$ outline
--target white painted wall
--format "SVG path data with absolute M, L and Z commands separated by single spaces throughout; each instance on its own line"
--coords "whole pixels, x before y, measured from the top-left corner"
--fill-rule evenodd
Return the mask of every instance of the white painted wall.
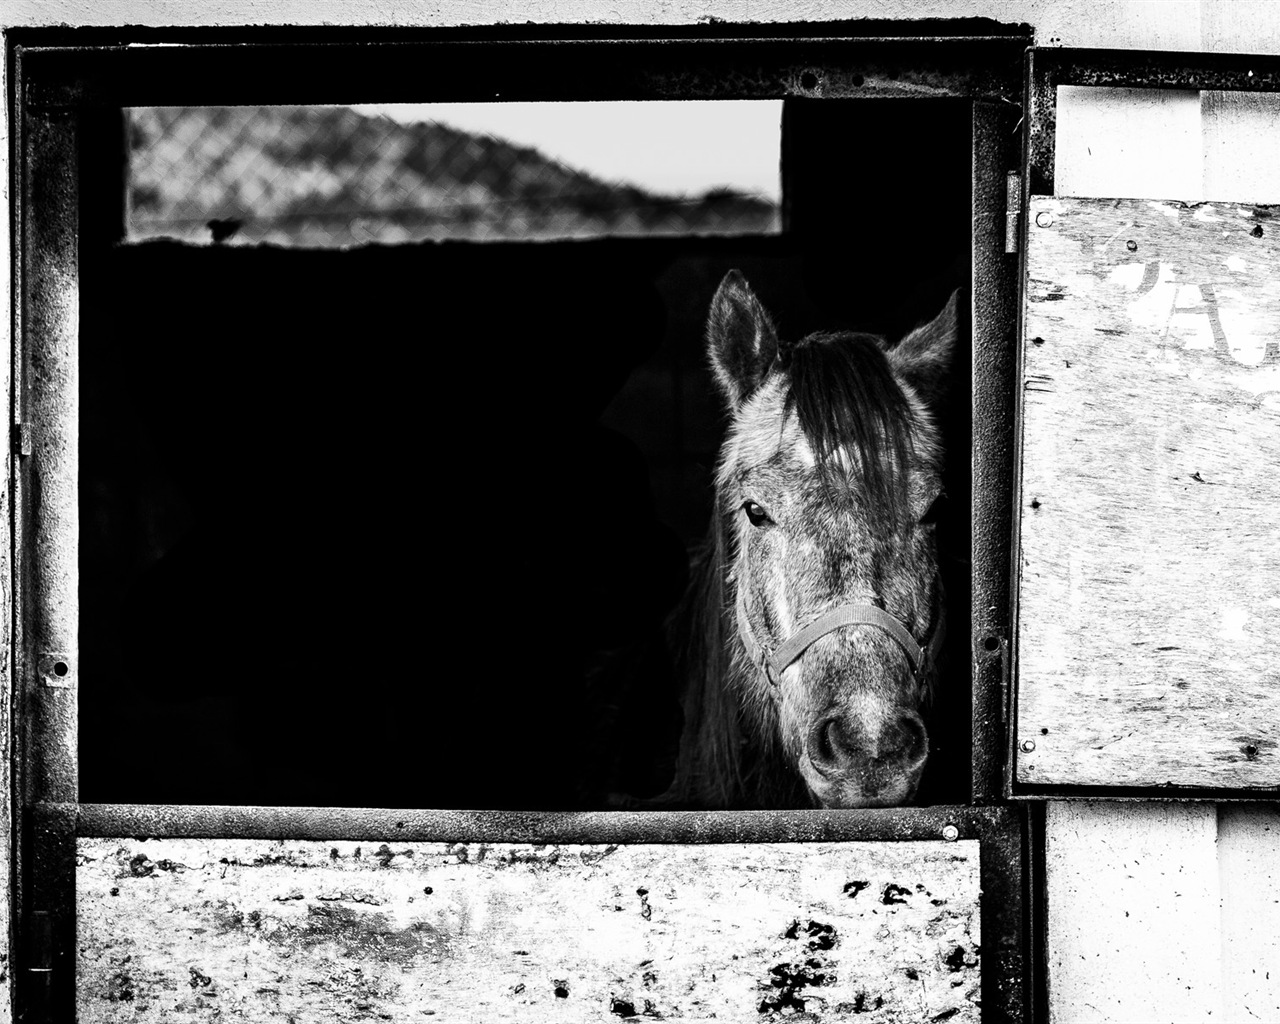
M 1051 1024 L 1100 1024 L 1104 1022 L 1280 1022 L 1280 808 L 1274 805 L 1215 805 L 1206 803 L 1080 802 L 1050 804 L 1047 819 L 1048 956 Z
M 1280 201 L 1280 93 L 1261 94 L 1062 86 L 1058 91 L 1055 167 L 1055 193 L 1062 196 L 1271 203 Z
M 1276 809 L 1195 805 L 1077 803 L 1051 805 L 1049 817 L 1051 1004 L 1054 1021 L 1212 1020 L 1280 1020 L 1280 853 Z M 435 27 L 508 23 L 696 24 L 712 17 L 746 23 L 840 20 L 984 17 L 1034 25 L 1038 45 L 1280 54 L 1280 3 L 1264 0 L 660 0 L 438 0 L 432 4 L 398 0 L 6 0 L 0 12 L 0 29 L 40 26 L 209 26 L 306 25 Z M 1159 100 L 1111 92 L 1075 95 L 1064 103 L 1058 186 L 1076 194 L 1280 202 L 1280 134 L 1274 101 L 1183 94 Z M 0 187 L 8 199 L 8 122 L 0 124 Z M 10 323 L 9 275 L 0 277 L 0 330 Z M 9 874 L 8 830 L 0 821 L 0 876 Z M 0 217 L 0 254 L 9 259 L 8 217 Z M 7 980 L 0 983 L 0 1024 L 8 1018 Z M 0 936 L 8 933 L 7 903 L 0 900 Z

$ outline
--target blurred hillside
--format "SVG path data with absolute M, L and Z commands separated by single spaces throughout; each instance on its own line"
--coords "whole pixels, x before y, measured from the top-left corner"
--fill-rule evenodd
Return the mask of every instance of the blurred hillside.
M 385 116 L 369 117 L 341 107 L 134 108 L 128 112 L 130 153 L 129 237 L 134 240 L 164 237 L 194 242 L 261 243 L 325 248 L 375 243 L 397 243 L 444 239 L 524 240 L 598 237 L 608 235 L 754 234 L 776 232 L 781 221 L 775 203 L 721 189 L 694 197 L 655 194 L 633 186 L 606 182 L 526 148 L 491 136 L 466 133 L 439 122 L 402 124 Z

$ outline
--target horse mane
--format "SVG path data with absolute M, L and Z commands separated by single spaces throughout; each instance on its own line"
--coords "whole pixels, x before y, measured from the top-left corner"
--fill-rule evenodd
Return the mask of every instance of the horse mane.
M 878 337 L 864 333 L 816 333 L 780 351 L 779 361 L 786 371 L 785 415 L 795 412 L 803 433 L 813 450 L 820 479 L 831 500 L 849 500 L 855 488 L 862 492 L 865 508 L 884 509 L 884 519 L 905 523 L 908 497 L 906 469 L 913 446 L 911 404 L 894 376 Z M 858 454 L 858 473 L 852 480 L 840 453 L 850 451 Z

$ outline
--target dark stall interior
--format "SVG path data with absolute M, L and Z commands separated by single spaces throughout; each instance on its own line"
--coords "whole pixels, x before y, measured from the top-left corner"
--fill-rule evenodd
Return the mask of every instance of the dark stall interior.
M 935 313 L 967 278 L 970 237 L 970 108 L 948 101 L 788 101 L 783 134 L 785 229 L 779 237 L 618 239 L 535 243 L 435 243 L 329 251 L 119 242 L 119 152 L 108 131 L 85 151 L 82 262 L 80 787 L 82 801 L 418 807 L 562 808 L 607 806 L 611 795 L 656 796 L 669 783 L 681 715 L 660 628 L 685 586 L 689 554 L 705 532 L 723 416 L 703 358 L 703 322 L 714 289 L 728 268 L 741 268 L 785 336 L 846 327 L 898 336 Z M 922 802 L 966 802 L 969 776 L 969 364 L 966 344 L 954 369 L 946 507 L 940 519 L 949 631 Z

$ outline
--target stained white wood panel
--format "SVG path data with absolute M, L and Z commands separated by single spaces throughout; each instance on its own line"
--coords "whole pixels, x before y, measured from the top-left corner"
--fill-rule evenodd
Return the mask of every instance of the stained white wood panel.
M 1022 488 L 1015 772 L 1018 782 L 1043 785 L 1228 787 L 1280 793 L 1280 472 L 1280 227 L 1265 208 L 1206 204 L 1194 207 L 1134 200 L 1073 200 L 1036 197 L 1030 212 L 1024 363 Z
M 1280 200 L 1280 93 L 1206 92 L 1201 97 L 1203 168 L 1203 186 L 1200 198 L 1208 200 L 1276 204 Z M 1280 21 L 1280 7 L 1275 11 Z M 1147 196 L 1159 194 L 1148 191 Z
M 1244 805 L 1221 805 L 1218 812 L 1217 852 L 1221 907 L 1223 1021 L 1280 1021 L 1280 804 Z
M 1048 804 L 1046 827 L 1047 906 L 1050 1020 L 1053 1024 L 1136 1021 L 1271 1022 L 1280 1020 L 1280 805 L 1081 801 Z
M 817 1020 L 978 1022 L 980 1016 L 979 852 L 977 842 L 644 846 L 555 846 L 196 841 L 80 840 L 77 879 L 79 1017 L 80 1021 L 346 1021 L 355 1019 L 595 1022 L 620 1018 L 747 1021 L 800 1013 Z
M 1202 197 L 1201 99 L 1199 91 L 1185 90 L 1059 86 L 1057 92 L 1054 189 L 1059 196 L 1150 197 L 1195 201 Z
M 1055 194 L 1061 197 L 1146 198 L 1166 200 L 1280 204 L 1280 94 L 1135 88 L 1061 86 L 1057 91 L 1055 147 Z M 1275 15 L 1280 26 L 1279 6 Z
M 1114 802 L 1049 803 L 1046 826 L 1047 936 L 1050 1024 L 1132 1024 L 1136 1022 L 1217 1022 L 1241 1019 L 1223 1016 L 1215 808 L 1211 804 Z

